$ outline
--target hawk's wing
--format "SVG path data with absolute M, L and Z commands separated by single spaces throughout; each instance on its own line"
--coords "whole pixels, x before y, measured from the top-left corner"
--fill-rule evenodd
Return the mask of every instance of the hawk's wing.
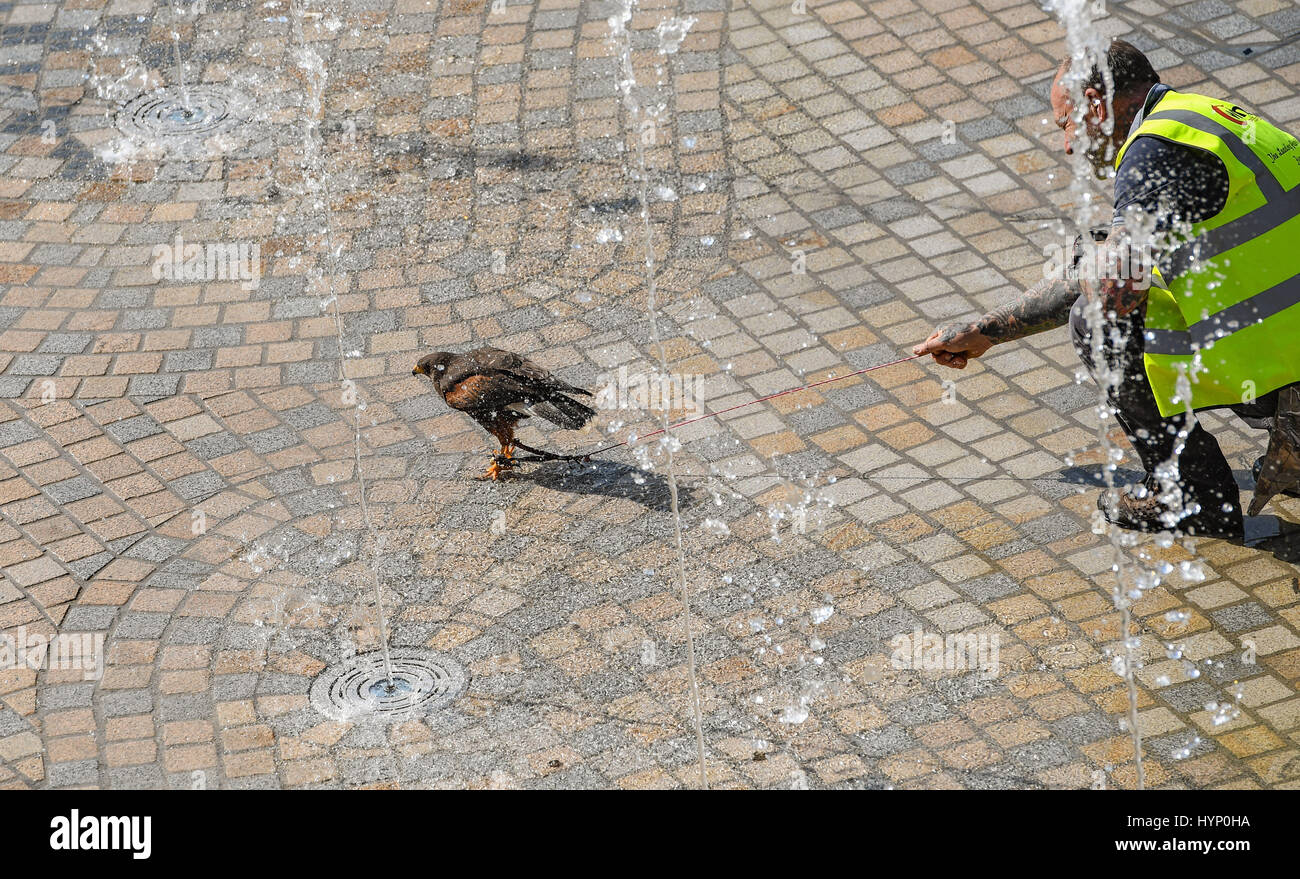
M 556 392 L 584 394 L 590 396 L 589 392 L 556 379 L 549 371 L 524 357 L 502 349 L 483 347 L 456 357 L 449 364 L 445 380 L 452 386 L 473 375 L 498 376 L 511 378 L 526 390 L 519 399 L 543 399 Z
M 507 375 L 495 374 L 491 375 L 471 374 L 453 384 L 444 395 L 446 402 L 453 408 L 464 411 L 503 411 L 514 405 L 525 403 L 537 398 L 524 384 Z

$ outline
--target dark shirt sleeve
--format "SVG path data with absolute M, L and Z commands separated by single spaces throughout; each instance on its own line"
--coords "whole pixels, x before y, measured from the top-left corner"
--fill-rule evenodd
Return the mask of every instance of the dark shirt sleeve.
M 1205 220 L 1220 212 L 1226 203 L 1229 187 L 1228 175 L 1222 161 L 1213 153 L 1153 136 L 1140 136 L 1131 143 L 1116 174 L 1114 222 L 1119 223 L 1126 210 L 1134 207 L 1155 218 L 1157 231 L 1167 231 L 1183 223 L 1191 224 Z

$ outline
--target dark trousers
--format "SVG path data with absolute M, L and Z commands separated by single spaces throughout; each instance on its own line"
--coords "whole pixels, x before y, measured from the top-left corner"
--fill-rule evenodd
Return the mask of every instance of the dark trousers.
M 1187 417 L 1182 414 L 1167 418 L 1161 416 L 1143 366 L 1144 326 L 1142 314 L 1138 311 L 1120 321 L 1122 344 L 1116 345 L 1106 332 L 1101 351 L 1112 371 L 1123 370 L 1120 385 L 1109 393 L 1110 402 L 1120 424 L 1148 474 L 1154 474 L 1157 465 L 1171 458 Z M 1178 462 L 1182 488 L 1206 509 L 1217 509 L 1225 498 L 1237 504 L 1238 491 L 1231 469 L 1214 437 L 1198 422 L 1188 434 Z M 1096 380 L 1097 374 L 1091 343 L 1091 334 L 1083 315 L 1084 299 L 1081 295 L 1070 314 L 1070 329 L 1073 343 L 1082 361 Z M 1267 428 L 1277 406 L 1278 391 L 1273 391 L 1249 403 L 1229 407 L 1251 426 Z

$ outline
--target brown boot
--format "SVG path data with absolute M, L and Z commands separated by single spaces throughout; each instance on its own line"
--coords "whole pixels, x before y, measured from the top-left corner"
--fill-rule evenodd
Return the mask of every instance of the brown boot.
M 1150 474 L 1143 481 L 1120 491 L 1112 507 L 1104 490 L 1098 498 L 1098 508 L 1108 521 L 1122 528 L 1147 532 L 1172 531 L 1193 536 L 1228 538 L 1240 538 L 1245 534 L 1242 513 L 1234 498 L 1227 502 L 1232 504 L 1229 511 L 1222 510 L 1225 500 L 1219 499 L 1215 508 L 1205 509 L 1184 490 L 1184 501 L 1194 512 L 1179 519 L 1161 495 L 1160 482 Z
M 1256 462 L 1254 473 L 1256 480 L 1256 489 L 1248 512 L 1252 515 L 1257 515 L 1272 497 L 1282 492 L 1295 497 L 1300 488 L 1300 387 L 1294 384 L 1281 389 L 1279 393 L 1277 407 L 1270 433 L 1270 441 L 1266 455 Z

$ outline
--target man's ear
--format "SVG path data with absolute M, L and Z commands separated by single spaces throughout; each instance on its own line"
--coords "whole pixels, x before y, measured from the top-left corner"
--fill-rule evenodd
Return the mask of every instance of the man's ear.
M 1108 107 L 1103 95 L 1095 87 L 1089 87 L 1084 90 L 1084 96 L 1086 103 L 1086 115 L 1094 117 L 1098 123 L 1103 123 L 1108 117 Z

